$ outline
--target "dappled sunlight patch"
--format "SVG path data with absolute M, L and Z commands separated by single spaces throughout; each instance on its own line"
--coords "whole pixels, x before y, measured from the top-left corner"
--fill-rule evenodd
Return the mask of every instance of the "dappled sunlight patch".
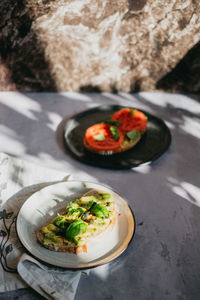
M 134 107 L 142 110 L 146 110 L 148 112 L 153 114 L 154 112 L 154 110 L 147 105 L 146 105 L 137 98 L 134 94 L 122 93 L 116 94 L 103 92 L 102 95 L 110 100 L 109 102 L 111 105 L 110 101 L 114 102 L 113 103 L 113 105 L 121 105 L 129 107 Z
M 67 133 L 72 131 L 74 129 L 79 125 L 79 122 L 77 120 L 73 119 L 69 122 L 68 122 L 67 126 L 65 128 L 65 138 L 67 134 Z
M 168 180 L 168 184 L 171 188 L 174 193 L 182 198 L 186 199 L 187 200 L 191 203 L 199 207 L 200 207 L 200 188 L 190 183 L 183 181 L 184 182 L 180 182 L 174 178 L 169 178 Z
M 10 153 L 14 153 L 16 155 L 20 155 L 26 152 L 26 148 L 19 140 L 19 138 L 15 132 L 7 127 L 3 125 L 0 125 L 0 132 L 1 150 L 3 152 L 8 152 L 8 148 Z
M 119 95 L 121 96 L 130 102 L 130 101 L 134 101 L 137 100 L 136 97 L 135 98 L 133 94 L 120 92 Z
M 152 167 L 149 163 L 145 163 L 147 164 L 144 164 L 140 166 L 139 166 L 136 168 L 132 168 L 132 170 L 133 170 L 137 173 L 146 174 L 150 173 L 152 169 Z
M 38 152 L 38 157 L 31 156 L 29 155 L 25 155 L 25 159 L 29 160 L 34 163 L 38 165 L 40 165 L 42 160 L 43 164 L 43 166 L 54 169 L 63 171 L 64 172 L 66 171 L 67 174 L 73 174 L 73 178 L 72 176 L 70 176 L 70 180 L 76 179 L 77 180 L 86 180 L 94 182 L 98 182 L 98 179 L 87 172 L 85 172 L 80 169 L 77 169 L 76 167 L 76 172 L 74 166 L 66 160 L 61 160 L 57 161 L 54 157 L 46 153 L 42 152 L 40 152 L 39 154 Z
M 48 127 L 54 131 L 56 131 L 56 129 L 59 123 L 61 122 L 62 118 L 60 115 L 54 112 L 49 112 L 47 113 L 49 121 L 47 124 L 47 128 Z
M 89 95 L 81 93 L 69 92 L 60 92 L 59 94 L 65 97 L 67 97 L 66 100 L 68 100 L 67 98 L 71 99 L 70 100 L 72 99 L 76 101 L 89 102 L 93 101 L 93 99 Z M 96 94 L 95 97 L 96 99 Z
M 158 125 L 152 122 L 148 122 L 148 126 L 147 124 L 148 128 L 147 130 L 151 129 L 153 131 L 159 131 L 160 130 L 158 126 L 156 126 Z
M 161 106 L 161 107 L 165 107 L 167 103 L 169 97 L 167 97 L 166 100 L 163 96 L 163 94 L 156 93 L 156 96 L 155 93 L 152 93 L 148 92 L 148 94 L 144 92 L 140 92 L 142 93 L 138 93 L 138 95 L 142 96 L 144 99 L 150 103 Z
M 189 111 L 187 112 L 196 113 L 194 114 L 200 113 L 200 108 L 199 103 L 188 96 L 182 95 L 181 94 L 181 98 L 179 95 L 173 94 L 173 98 L 170 93 L 164 93 L 166 94 L 160 93 L 155 93 L 151 92 L 145 93 L 146 92 L 142 92 L 138 94 L 140 95 L 146 100 L 150 103 L 155 104 L 162 107 L 167 107 L 165 106 L 170 105 L 175 108 L 183 110 L 183 109 Z
M 100 266 L 97 268 L 95 268 L 93 272 L 94 272 L 94 274 L 102 280 L 106 280 L 108 278 L 109 274 L 109 265 L 107 264 L 105 265 Z
M 171 123 L 173 122 L 165 121 L 164 119 L 165 124 L 170 128 L 168 129 L 175 129 L 175 125 L 173 124 Z
M 33 120 L 37 120 L 37 118 L 33 112 L 41 112 L 41 107 L 39 103 L 33 100 L 24 94 L 16 92 L 8 92 L 6 93 L 1 93 L 0 102 L 1 103 L 6 106 L 20 114 L 28 118 Z
M 196 137 L 196 138 L 200 138 L 200 120 L 196 118 L 191 118 L 184 116 L 183 115 L 183 119 L 184 123 L 181 125 L 180 126 L 181 129 L 187 133 Z
M 122 100 L 124 104 L 124 99 L 121 95 L 120 97 L 120 93 L 119 95 L 111 93 L 107 93 L 105 92 L 101 94 L 104 96 L 105 96 L 105 97 L 110 99 L 114 101 L 116 105 L 117 104 L 121 104 Z M 130 101 L 126 101 L 129 103 L 130 105 Z
M 148 105 L 140 101 L 137 96 L 140 94 L 119 93 L 123 98 L 123 103 L 125 103 L 125 105 L 129 106 L 133 106 L 137 108 L 139 108 L 153 114 L 156 111 L 153 109 Z

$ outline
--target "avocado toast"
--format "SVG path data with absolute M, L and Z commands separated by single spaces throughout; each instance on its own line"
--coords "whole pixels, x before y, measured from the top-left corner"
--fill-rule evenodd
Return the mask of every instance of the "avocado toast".
M 53 251 L 64 252 L 71 252 L 77 254 L 84 252 L 87 252 L 87 246 L 90 241 L 94 242 L 96 237 L 105 234 L 113 229 L 116 219 L 117 209 L 114 200 L 110 194 L 95 189 L 91 189 L 85 194 L 83 196 L 68 204 L 65 211 L 61 214 L 59 214 L 50 222 L 38 230 L 37 230 L 36 234 L 38 242 L 43 246 Z

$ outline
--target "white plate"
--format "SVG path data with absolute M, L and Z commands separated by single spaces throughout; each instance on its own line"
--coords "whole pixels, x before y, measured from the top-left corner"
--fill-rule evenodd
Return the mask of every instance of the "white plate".
M 120 195 L 109 188 L 100 184 L 88 182 L 76 181 L 68 181 L 49 186 L 35 193 L 24 203 L 19 212 L 17 220 L 17 231 L 19 238 L 24 246 L 33 256 L 42 261 L 55 266 L 66 268 L 75 269 L 88 268 L 93 267 L 107 263 L 120 255 L 127 247 L 133 236 L 135 229 L 135 224 L 134 217 L 130 208 L 125 200 Z M 76 255 L 72 253 L 64 253 L 51 251 L 41 246 L 37 241 L 35 232 L 44 225 L 54 218 L 58 212 L 62 212 L 65 208 L 68 202 L 77 198 L 91 188 L 95 188 L 112 194 L 117 206 L 118 211 L 116 223 L 113 230 L 101 241 L 90 246 L 87 253 Z

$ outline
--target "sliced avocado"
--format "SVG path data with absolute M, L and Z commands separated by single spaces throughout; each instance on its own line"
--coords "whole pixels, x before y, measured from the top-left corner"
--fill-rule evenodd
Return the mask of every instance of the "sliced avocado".
M 50 223 L 51 224 L 47 225 L 47 229 L 50 231 L 54 232 L 58 232 L 59 231 L 58 226 L 57 228 L 54 224 Z
M 77 220 L 83 213 L 84 215 L 85 210 L 84 212 L 84 209 L 79 207 L 79 208 L 74 209 L 74 208 L 70 210 L 69 211 L 65 217 L 66 221 L 70 222 L 71 224 L 71 221 Z
M 91 201 L 95 201 L 97 198 L 97 197 L 93 195 L 88 195 L 90 196 L 84 196 L 79 199 L 79 203 L 82 204 L 87 204 Z
M 44 232 L 44 234 L 49 232 L 48 228 L 47 227 L 46 225 L 45 228 L 44 226 L 41 230 L 43 234 Z
M 61 243 L 62 242 L 62 238 L 58 236 L 52 232 L 49 232 L 45 234 L 44 239 L 44 240 L 48 239 L 46 240 L 50 240 L 54 243 Z
M 67 207 L 66 208 L 67 210 L 75 208 L 73 209 L 75 209 L 79 207 L 78 200 L 74 202 L 70 201 Z
M 74 208 L 70 210 L 69 211 L 66 216 L 68 217 L 75 214 L 76 216 L 77 214 L 80 215 L 84 213 L 84 210 L 83 209 L 79 207 L 80 208 Z
M 111 198 L 111 195 L 108 193 L 104 193 L 103 195 L 102 193 L 102 198 L 105 200 L 107 200 Z

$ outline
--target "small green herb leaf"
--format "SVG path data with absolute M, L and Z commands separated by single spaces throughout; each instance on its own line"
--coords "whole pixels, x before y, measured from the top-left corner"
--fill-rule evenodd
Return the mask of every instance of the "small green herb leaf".
M 134 109 L 130 108 L 130 113 L 132 118 L 134 115 Z
M 105 140 L 105 136 L 102 134 L 97 135 L 93 136 L 93 139 L 100 141 L 101 141 Z
M 73 240 L 74 237 L 82 233 L 86 232 L 87 228 L 87 224 L 81 220 L 78 220 L 74 222 L 70 224 L 70 225 L 66 231 L 66 238 L 70 240 Z
M 138 139 L 139 135 L 140 135 L 138 131 L 136 130 L 132 130 L 134 131 L 130 131 L 125 134 L 128 136 L 129 140 L 130 139 L 133 141 Z
M 114 139 L 117 140 L 119 139 L 119 133 L 117 127 L 113 126 L 110 126 L 110 130 Z
M 95 204 L 95 205 L 92 209 L 92 211 L 97 217 L 104 218 L 109 216 L 109 212 L 105 206 L 100 204 Z
M 115 126 L 119 126 L 120 124 L 120 122 L 118 121 L 107 120 L 106 122 L 105 120 L 105 124 L 107 124 Z

